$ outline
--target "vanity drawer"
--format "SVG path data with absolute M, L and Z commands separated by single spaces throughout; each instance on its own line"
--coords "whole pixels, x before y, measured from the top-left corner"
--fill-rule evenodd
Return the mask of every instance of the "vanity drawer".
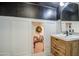
M 54 49 L 60 52 L 65 55 L 65 49 L 55 45 L 51 47 L 53 48 L 51 49 Z
M 52 38 L 52 42 L 55 41 L 57 43 L 61 44 L 65 44 L 65 41 L 57 38 L 52 37 L 51 40 Z
M 66 54 L 64 53 L 61 51 L 60 51 L 56 48 L 52 47 L 52 54 L 56 56 L 64 56 Z
M 52 37 L 51 40 L 51 48 L 52 46 L 51 50 L 52 48 L 52 53 L 55 55 L 61 56 L 62 54 L 62 56 L 66 54 L 65 50 L 66 48 L 66 44 L 65 46 L 66 42 L 63 41 L 63 40 Z
M 58 40 L 56 39 L 51 39 L 52 43 L 51 42 L 51 46 L 57 46 L 63 49 L 65 49 L 66 45 L 66 42 L 63 41 L 59 39 Z

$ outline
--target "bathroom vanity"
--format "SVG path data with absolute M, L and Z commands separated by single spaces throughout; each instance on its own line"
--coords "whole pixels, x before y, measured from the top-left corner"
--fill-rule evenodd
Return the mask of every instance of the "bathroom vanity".
M 79 56 L 79 36 L 77 35 L 71 35 L 67 36 L 62 34 L 55 34 L 57 35 L 52 35 L 51 38 L 51 54 L 54 56 Z

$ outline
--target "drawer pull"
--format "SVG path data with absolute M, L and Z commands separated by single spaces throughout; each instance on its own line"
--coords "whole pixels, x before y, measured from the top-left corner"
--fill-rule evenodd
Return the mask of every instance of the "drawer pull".
M 56 40 L 58 40 L 57 38 Z

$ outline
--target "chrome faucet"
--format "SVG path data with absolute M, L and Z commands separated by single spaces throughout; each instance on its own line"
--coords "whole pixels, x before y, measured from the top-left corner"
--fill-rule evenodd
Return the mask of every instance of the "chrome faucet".
M 66 36 L 70 35 L 69 34 L 67 30 L 66 32 Z

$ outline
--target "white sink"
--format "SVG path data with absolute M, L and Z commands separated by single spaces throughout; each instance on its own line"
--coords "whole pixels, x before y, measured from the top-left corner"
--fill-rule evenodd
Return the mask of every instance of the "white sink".
M 60 37 L 69 38 L 79 38 L 79 35 L 70 35 L 66 36 L 66 34 L 57 34 L 56 36 Z
M 55 36 L 62 37 L 66 37 L 66 34 L 58 34 Z
M 67 41 L 78 40 L 79 40 L 79 35 L 72 35 L 66 36 L 66 34 L 56 34 L 52 36 L 55 36 L 63 40 Z
M 79 39 L 79 35 L 70 35 L 65 37 L 68 39 Z

